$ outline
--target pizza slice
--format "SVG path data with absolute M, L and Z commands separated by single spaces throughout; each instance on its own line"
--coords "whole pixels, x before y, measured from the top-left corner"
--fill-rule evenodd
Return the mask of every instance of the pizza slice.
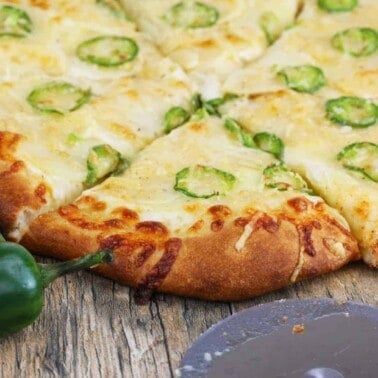
M 257 0 L 206 0 L 202 1 L 186 0 L 148 0 L 142 1 L 122 0 L 128 13 L 161 49 L 163 53 L 179 63 L 199 86 L 203 95 L 207 98 L 219 97 L 220 84 L 228 75 L 245 64 L 252 61 L 263 54 L 269 45 L 277 39 L 285 28 L 293 22 L 302 2 L 296 0 L 275 0 L 271 1 Z
M 346 1 L 342 2 L 309 0 L 304 3 L 304 8 L 295 25 L 284 32 L 280 39 L 257 62 L 231 74 L 225 83 L 223 91 L 248 95 L 287 89 L 291 89 L 301 93 L 312 93 L 319 96 L 327 97 L 331 96 L 336 92 L 347 96 L 351 95 L 369 98 L 378 98 L 378 52 L 378 36 L 377 25 L 378 3 L 374 0 Z
M 247 138 L 254 138 L 255 145 L 268 146 L 273 141 L 267 141 L 258 135 L 273 134 L 284 144 L 283 161 L 291 168 L 302 174 L 318 194 L 339 211 L 347 220 L 360 245 L 365 262 L 374 267 L 378 267 L 378 126 L 377 105 L 371 100 L 354 96 L 350 97 L 344 96 L 327 99 L 290 90 L 286 90 L 250 96 L 249 98 L 240 99 L 226 105 L 228 109 L 223 109 L 233 121 L 237 123 Z
M 78 197 L 83 190 L 95 185 L 109 175 L 119 173 L 141 148 L 163 133 L 166 127 L 172 127 L 181 120 L 176 115 L 168 126 L 164 116 L 172 109 L 188 108 L 193 89 L 188 78 L 178 65 L 165 58 L 136 30 L 135 25 L 116 15 L 106 6 L 111 2 L 95 1 L 59 1 L 43 6 L 37 1 L 33 6 L 26 2 L 19 5 L 0 5 L 0 25 L 3 29 L 0 42 L 3 75 L 0 80 L 0 228 L 10 239 L 19 240 L 31 220 L 40 213 L 53 209 Z M 26 21 L 30 19 L 30 25 L 22 36 L 14 34 Z M 93 170 L 94 163 L 102 163 Z
M 350 261 L 360 257 L 357 245 L 344 218 L 313 193 L 301 176 L 288 168 L 274 156 L 278 149 L 267 152 L 245 146 L 247 139 L 235 138 L 231 127 L 218 118 L 197 118 L 156 140 L 142 151 L 123 175 L 109 178 L 101 184 L 84 192 L 81 197 L 71 204 L 40 216 L 33 221 L 22 240 L 23 244 L 37 253 L 64 259 L 69 259 L 102 248 L 114 250 L 115 262 L 110 267 L 100 266 L 97 271 L 120 282 L 137 288 L 137 296 L 140 301 L 146 300 L 153 290 L 213 300 L 238 300 L 261 294 L 285 286 L 302 279 L 335 270 Z

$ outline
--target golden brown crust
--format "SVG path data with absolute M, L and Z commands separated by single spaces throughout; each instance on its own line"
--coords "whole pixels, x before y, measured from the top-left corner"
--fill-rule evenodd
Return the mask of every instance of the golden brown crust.
M 282 212 L 273 215 L 249 210 L 250 215 L 243 217 L 230 216 L 230 212 L 219 212 L 223 222 L 222 229 L 214 229 L 214 212 L 210 212 L 210 219 L 206 219 L 199 232 L 179 236 L 171 233 L 165 226 L 157 222 L 140 222 L 136 219 L 122 227 L 118 222 L 108 220 L 96 223 L 78 221 L 80 210 L 72 204 L 74 215 L 67 216 L 66 210 L 45 214 L 36 219 L 21 242 L 35 252 L 63 259 L 73 258 L 101 248 L 109 248 L 115 251 L 115 262 L 110 266 L 100 266 L 97 271 L 120 282 L 137 288 L 139 300 L 144 301 L 153 290 L 211 300 L 239 300 L 262 294 L 288 285 L 298 280 L 335 270 L 350 261 L 360 257 L 356 241 L 344 227 L 327 213 L 325 206 L 313 204 L 304 198 L 291 204 Z M 116 224 L 115 229 L 108 226 L 112 223 Z
M 42 183 L 32 181 L 30 175 L 28 175 L 24 162 L 16 159 L 13 155 L 18 143 L 22 138 L 20 135 L 8 132 L 0 131 L 0 229 L 5 235 L 9 235 L 14 229 L 18 227 L 18 222 L 20 217 L 23 212 L 37 210 L 43 207 L 47 201 L 47 186 Z

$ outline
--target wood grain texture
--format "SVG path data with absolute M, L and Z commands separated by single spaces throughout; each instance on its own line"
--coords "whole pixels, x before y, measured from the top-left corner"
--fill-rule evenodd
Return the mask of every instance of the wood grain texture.
M 244 302 L 232 303 L 212 303 L 159 294 L 146 306 L 137 306 L 132 299 L 132 290 L 106 279 L 84 272 L 59 279 L 46 292 L 46 306 L 42 315 L 33 326 L 18 334 L 0 341 L 0 377 L 144 377 L 171 377 L 188 347 L 205 331 L 213 324 L 233 313 L 257 304 L 285 298 L 332 297 L 343 301 L 348 300 L 378 306 L 378 281 L 377 272 L 359 263 L 355 263 L 335 273 L 297 284 L 290 288 Z

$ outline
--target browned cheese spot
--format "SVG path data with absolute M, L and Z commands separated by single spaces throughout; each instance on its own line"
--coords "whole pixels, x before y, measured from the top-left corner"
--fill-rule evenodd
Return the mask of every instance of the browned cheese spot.
M 48 0 L 29 0 L 30 4 L 33 6 L 38 7 L 42 9 L 48 9 L 50 5 Z
M 149 301 L 153 291 L 158 288 L 169 273 L 175 261 L 182 246 L 182 241 L 178 238 L 173 238 L 166 241 L 163 255 L 161 258 L 150 271 L 140 282 L 137 287 L 135 294 L 135 299 L 138 304 L 147 304 Z
M 270 233 L 274 233 L 277 232 L 280 226 L 278 222 L 277 222 L 271 217 L 267 214 L 264 213 L 261 217 L 258 218 L 256 222 L 254 227 L 256 230 L 259 229 L 263 229 Z
M 77 203 L 81 205 L 85 205 L 89 207 L 92 211 L 104 211 L 106 208 L 106 203 L 102 201 L 99 201 L 93 197 L 89 196 L 84 196 L 78 200 Z
M 217 45 L 216 41 L 213 39 L 206 39 L 208 40 L 198 41 L 195 45 L 201 48 L 210 49 L 216 47 Z
M 0 173 L 0 178 L 4 178 L 16 173 L 20 171 L 25 168 L 25 165 L 23 161 L 16 161 L 6 170 Z
M 363 220 L 367 220 L 369 216 L 370 210 L 370 205 L 368 201 L 362 200 L 356 205 L 354 209 L 358 217 L 362 219 Z
M 293 209 L 299 213 L 304 212 L 308 210 L 309 204 L 311 207 L 311 202 L 307 199 L 303 197 L 297 197 L 287 201 L 288 205 L 293 208 Z
M 122 229 L 125 225 L 123 221 L 124 220 L 114 218 L 112 219 L 104 220 L 102 224 L 107 228 L 113 228 Z
M 203 220 L 199 220 L 195 222 L 189 229 L 190 232 L 198 232 L 202 229 L 204 225 L 204 221 Z
M 200 122 L 195 122 L 197 123 L 191 123 L 189 127 L 190 127 L 191 130 L 196 132 L 200 132 L 206 128 L 204 124 Z
M 273 99 L 283 97 L 286 95 L 287 91 L 285 90 L 277 90 L 279 91 L 272 92 L 258 93 L 254 94 L 250 94 L 248 95 L 248 99 L 252 100 L 263 99 L 268 99 L 266 100 Z
M 135 228 L 138 232 L 146 234 L 151 234 L 155 236 L 162 237 L 163 237 L 167 236 L 169 232 L 165 225 L 159 222 L 153 221 L 146 221 L 136 224 Z
M 217 232 L 221 231 L 224 225 L 224 221 L 219 219 L 220 220 L 216 220 L 211 223 L 211 229 L 213 232 Z
M 235 226 L 244 228 L 250 221 L 250 219 L 243 217 L 239 217 L 234 220 L 234 224 Z
M 196 203 L 191 203 L 183 205 L 183 209 L 187 212 L 190 213 L 194 213 L 200 209 L 200 205 Z
M 227 34 L 225 37 L 229 43 L 230 42 L 233 46 L 234 45 L 245 43 L 245 39 L 241 38 L 240 36 L 236 34 L 230 33 L 231 34 Z
M 124 222 L 120 219 L 109 219 L 102 221 L 89 221 L 86 219 L 86 215 L 81 212 L 79 208 L 75 205 L 71 204 L 72 205 L 66 205 L 59 208 L 58 211 L 59 215 L 61 216 L 69 222 L 80 228 L 90 230 L 95 230 L 102 231 L 116 228 L 117 229 L 121 229 L 125 226 Z
M 112 213 L 113 214 L 120 216 L 124 221 L 130 220 L 131 221 L 138 221 L 139 219 L 139 218 L 138 214 L 134 211 L 127 208 L 121 207 L 120 207 L 113 210 Z
M 21 135 L 8 132 L 4 131 L 0 131 L 0 160 L 7 161 L 12 161 L 14 160 L 13 153 L 15 150 L 17 145 L 21 138 Z
M 41 183 L 35 190 L 35 192 L 34 192 L 36 196 L 39 200 L 40 202 L 44 204 L 48 202 L 47 201 L 45 197 L 47 192 L 47 189 L 45 185 Z
M 232 210 L 228 207 L 224 205 L 214 205 L 208 209 L 208 212 L 212 215 L 214 219 L 224 219 L 231 215 L 232 214 Z

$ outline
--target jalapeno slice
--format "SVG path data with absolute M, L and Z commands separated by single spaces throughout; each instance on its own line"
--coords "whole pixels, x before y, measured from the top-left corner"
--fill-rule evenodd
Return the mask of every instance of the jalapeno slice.
M 177 106 L 178 107 L 173 107 L 165 114 L 164 119 L 165 127 L 164 132 L 167 134 L 171 132 L 174 129 L 182 125 L 187 122 L 190 118 L 190 114 L 184 108 Z
M 354 27 L 337 33 L 333 37 L 331 41 L 332 46 L 336 49 L 340 51 L 348 54 L 355 57 L 362 57 L 372 55 L 378 48 L 378 33 L 376 30 L 369 28 L 364 28 Z
M 198 93 L 196 93 L 192 96 L 191 101 L 191 112 L 194 113 L 201 108 L 202 108 L 203 104 L 202 98 L 200 94 Z
M 373 143 L 369 142 L 358 142 L 347 146 L 337 155 L 337 159 L 346 169 L 357 172 L 367 178 L 375 182 L 378 182 L 378 144 Z
M 31 32 L 32 28 L 32 22 L 28 14 L 24 11 L 18 8 L 9 5 L 5 5 L 0 8 L 0 36 L 8 36 L 20 38 L 27 36 Z
M 231 93 L 227 93 L 222 97 L 216 98 L 203 102 L 203 107 L 207 110 L 208 114 L 213 115 L 217 115 L 215 116 L 221 117 L 221 114 L 219 108 L 226 103 L 234 99 L 238 98 L 238 95 Z
M 260 27 L 264 31 L 267 41 L 269 45 L 273 44 L 279 37 L 281 33 L 282 29 L 279 18 L 278 18 L 276 14 L 270 11 L 271 12 L 266 12 L 262 14 L 259 20 Z
M 343 125 L 347 125 L 356 128 L 365 128 L 376 123 L 378 114 L 378 109 L 376 105 L 370 101 L 359 97 L 342 97 L 334 99 L 328 100 L 326 104 L 326 109 L 327 117 L 333 122 Z
M 296 191 L 300 191 L 308 193 L 311 193 L 310 189 L 309 189 L 307 184 L 301 176 L 297 173 L 287 168 L 284 163 L 275 163 L 265 168 L 263 172 L 264 179 L 266 187 L 278 189 L 280 191 L 285 191 L 291 189 Z
M 182 1 L 172 6 L 170 9 L 163 17 L 164 20 L 174 27 L 193 28 L 204 28 L 209 27 L 215 24 L 218 20 L 220 15 L 218 10 L 213 7 L 198 1 Z
M 328 12 L 344 12 L 353 10 L 358 4 L 358 0 L 318 0 L 318 7 Z
M 80 60 L 105 67 L 115 67 L 131 61 L 135 59 L 139 50 L 137 43 L 132 39 L 126 37 L 116 36 L 100 36 L 95 38 L 85 41 L 78 46 L 76 52 L 77 55 Z
M 120 1 L 121 0 L 96 0 L 96 3 L 108 9 L 112 14 L 118 18 L 129 20 L 129 18 L 125 12 L 125 11 Z
M 234 119 L 230 118 L 226 118 L 225 120 L 224 127 L 239 139 L 240 142 L 246 147 L 251 148 L 255 148 L 257 147 L 254 141 L 253 135 L 243 130 L 241 125 Z
M 183 169 L 176 174 L 176 178 L 174 188 L 175 191 L 179 191 L 187 196 L 195 198 L 210 198 L 215 196 L 224 195 L 233 188 L 236 181 L 236 177 L 230 173 L 218 169 L 210 166 L 196 165 L 192 167 L 187 167 Z
M 27 100 L 32 107 L 42 112 L 48 113 L 65 114 L 77 110 L 84 104 L 89 101 L 91 94 L 91 90 L 84 90 L 69 83 L 65 82 L 50 82 L 35 89 L 28 95 Z
M 309 65 L 303 65 L 301 66 L 297 66 L 287 67 L 281 70 L 277 74 L 278 76 L 284 79 L 288 87 L 298 92 L 312 93 L 318 90 L 324 86 L 326 81 L 323 71 L 319 68 L 315 66 Z
M 115 177 L 120 176 L 128 169 L 130 165 L 130 161 L 126 158 L 124 157 L 120 157 L 119 161 L 116 168 L 111 174 L 110 176 Z
M 281 139 L 274 134 L 273 134 L 266 132 L 262 132 L 254 135 L 253 139 L 257 147 L 262 150 L 269 153 L 273 154 L 275 157 L 280 158 L 282 157 L 284 149 L 284 145 Z
M 104 178 L 112 173 L 117 170 L 119 164 L 121 159 L 121 154 L 116 150 L 107 144 L 101 144 L 93 147 L 90 151 L 87 160 L 87 174 L 85 182 L 85 185 L 90 186 L 95 184 Z

